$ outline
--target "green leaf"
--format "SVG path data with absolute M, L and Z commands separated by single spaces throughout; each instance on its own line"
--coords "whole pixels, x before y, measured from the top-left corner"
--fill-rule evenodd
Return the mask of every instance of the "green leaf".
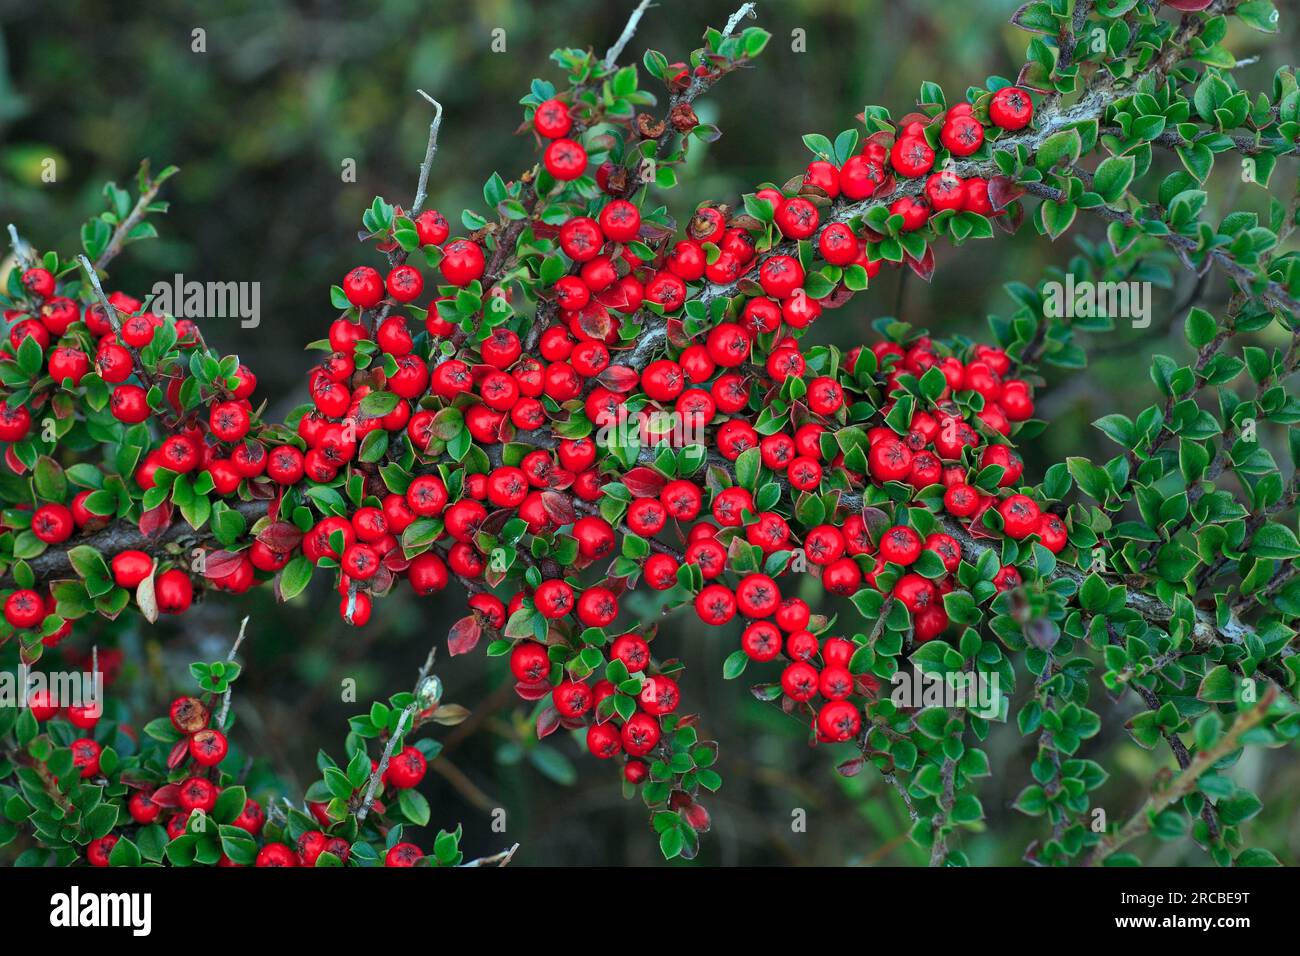
M 1044 141 L 1035 158 L 1035 163 L 1038 169 L 1047 170 L 1061 163 L 1073 163 L 1078 160 L 1082 150 L 1082 140 L 1078 129 L 1069 129 L 1051 135 Z
M 1237 688 L 1237 679 L 1226 665 L 1220 665 L 1216 666 L 1209 671 L 1202 680 L 1197 691 L 1197 696 L 1200 700 L 1212 703 L 1228 703 L 1235 700 Z
M 1198 307 L 1190 310 L 1185 323 L 1185 335 L 1189 344 L 1198 350 L 1213 341 L 1218 332 L 1217 322 L 1211 314 Z
M 1082 492 L 1095 500 L 1101 502 L 1105 501 L 1112 487 L 1112 483 L 1109 475 L 1104 469 L 1094 465 L 1087 458 L 1077 457 L 1067 457 L 1066 463 L 1071 475 Z
M 404 816 L 411 822 L 419 826 L 426 826 L 430 818 L 430 807 L 425 797 L 413 788 L 407 788 L 400 791 L 399 806 Z
M 314 568 L 310 561 L 304 555 L 298 555 L 291 560 L 280 573 L 279 584 L 280 593 L 283 600 L 290 600 L 302 592 L 310 581 Z
M 141 853 L 135 844 L 128 838 L 122 837 L 117 841 L 109 855 L 109 865 L 115 867 L 130 867 L 139 866 L 141 862 Z
M 1093 188 L 1107 204 L 1115 203 L 1125 192 L 1134 178 L 1135 160 L 1133 156 L 1118 156 L 1109 158 L 1100 163 L 1094 175 Z
M 1275 523 L 1267 523 L 1259 528 L 1253 536 L 1248 552 L 1251 556 L 1281 560 L 1288 560 L 1300 556 L 1300 545 L 1295 534 L 1289 527 Z

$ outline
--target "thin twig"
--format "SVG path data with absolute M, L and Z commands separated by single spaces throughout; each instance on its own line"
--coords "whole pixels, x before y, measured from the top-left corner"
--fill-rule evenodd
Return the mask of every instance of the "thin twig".
M 623 51 L 632 38 L 643 15 L 650 5 L 650 0 L 642 0 L 632 12 L 622 32 L 614 44 L 610 46 L 604 58 L 603 65 L 606 72 L 612 70 Z
M 21 239 L 15 225 L 11 223 L 7 227 L 15 257 L 24 268 L 30 268 L 34 261 L 31 255 L 30 245 Z
M 1100 863 L 1123 846 L 1151 830 L 1155 817 L 1194 790 L 1200 778 L 1216 764 L 1241 747 L 1241 737 L 1263 720 L 1278 695 L 1277 688 L 1270 686 L 1255 706 L 1238 714 L 1233 724 L 1211 748 L 1197 753 L 1188 766 L 1163 789 L 1151 795 L 1140 809 L 1121 828 L 1102 839 L 1085 860 L 1085 865 L 1091 866 Z
M 469 861 L 460 865 L 461 868 L 485 867 L 503 867 L 509 864 L 521 844 L 516 843 L 508 849 L 493 855 Z
M 105 293 L 101 284 L 96 267 L 92 265 L 86 255 L 82 254 L 77 256 L 77 260 L 87 275 L 95 294 L 106 313 L 106 317 L 114 331 L 120 335 L 121 329 L 121 323 L 116 310 Z
M 166 178 L 151 178 L 127 217 L 119 222 L 108 244 L 95 262 L 96 269 L 104 269 L 122 250 L 133 230 L 148 215 L 148 209 Z M 144 167 L 147 171 L 147 160 Z
M 226 658 L 227 662 L 233 662 L 237 652 L 245 637 L 249 616 L 245 616 L 241 621 L 239 632 Z M 218 728 L 223 729 L 225 728 L 232 697 L 232 688 L 228 686 L 223 698 L 222 707 L 217 720 Z
M 747 2 L 734 12 L 729 19 L 723 32 L 723 37 L 730 37 L 738 25 L 741 20 L 747 17 L 751 19 L 756 18 L 756 4 L 752 2 Z
M 376 768 L 371 776 L 363 802 L 356 814 L 358 826 L 364 821 L 375 799 L 380 782 L 387 768 L 398 740 L 401 739 L 406 730 L 406 725 L 413 715 L 418 705 L 415 700 L 403 710 L 394 732 L 389 738 Z
M 380 782 L 392 757 L 397 742 L 407 732 L 407 726 L 421 705 L 419 693 L 420 686 L 428 676 L 436 655 L 436 647 L 431 649 L 419 672 L 416 684 L 415 699 L 403 710 L 393 734 L 389 737 L 379 763 L 371 774 L 364 799 L 356 814 L 356 819 L 359 826 L 364 821 L 374 802 Z
M 427 198 L 427 184 L 432 163 L 437 150 L 439 134 L 443 111 L 442 105 L 423 90 L 417 89 L 418 93 L 435 107 L 435 114 L 430 126 L 430 130 L 425 157 L 421 164 L 416 194 L 412 206 L 410 216 L 415 217 L 420 213 Z

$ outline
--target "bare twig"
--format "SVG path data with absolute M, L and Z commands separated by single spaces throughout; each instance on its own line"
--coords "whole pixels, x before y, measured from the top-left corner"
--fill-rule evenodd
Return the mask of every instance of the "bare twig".
M 103 289 L 96 267 L 92 265 L 86 255 L 82 254 L 77 257 L 78 262 L 86 273 L 96 296 L 104 310 L 108 321 L 115 333 L 121 334 L 121 322 L 116 309 L 109 300 Z
M 462 868 L 485 867 L 503 867 L 509 864 L 519 847 L 518 842 L 508 849 L 493 855 L 469 861 L 460 865 Z
M 245 616 L 241 621 L 239 632 L 226 658 L 227 662 L 233 662 L 240 646 L 245 638 L 249 616 Z M 222 706 L 217 719 L 218 728 L 225 729 L 232 696 L 232 688 L 228 686 L 223 698 Z
M 7 226 L 10 239 L 10 243 L 17 261 L 22 265 L 24 269 L 29 268 L 35 263 L 31 253 L 30 245 L 21 239 L 15 225 L 11 223 Z
M 415 217 L 420 213 L 427 198 L 427 185 L 431 166 L 437 150 L 439 134 L 443 111 L 442 105 L 423 90 L 416 90 L 425 99 L 435 107 L 435 114 L 431 123 L 425 158 L 421 164 L 416 194 L 413 201 L 410 216 Z
M 623 51 L 632 38 L 643 15 L 650 5 L 650 0 L 642 0 L 632 12 L 622 32 L 614 44 L 610 46 L 604 58 L 603 65 L 606 72 L 612 70 Z
M 391 759 L 397 742 L 407 732 L 408 726 L 421 706 L 419 693 L 420 687 L 431 671 L 436 654 L 436 648 L 431 648 L 417 678 L 415 698 L 402 712 L 395 730 L 389 737 L 379 763 L 371 774 L 364 798 L 355 816 L 359 826 L 364 821 L 374 802 L 380 783 Z
M 1118 830 L 1108 835 L 1094 848 L 1085 861 L 1085 865 L 1096 865 L 1125 845 L 1150 830 L 1156 816 L 1193 791 L 1201 777 L 1220 761 L 1241 747 L 1241 737 L 1263 720 L 1278 695 L 1277 688 L 1269 687 L 1254 707 L 1239 713 L 1233 724 L 1213 746 L 1195 755 L 1187 767 L 1164 788 L 1150 796 L 1139 811 Z
M 734 32 L 742 19 L 747 18 L 753 19 L 756 18 L 756 4 L 752 2 L 747 2 L 735 11 L 728 20 L 723 31 L 723 37 L 729 37 Z

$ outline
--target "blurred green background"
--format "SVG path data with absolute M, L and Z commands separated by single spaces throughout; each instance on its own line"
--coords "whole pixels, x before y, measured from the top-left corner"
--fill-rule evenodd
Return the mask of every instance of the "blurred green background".
M 294 4 L 283 0 L 194 4 L 158 0 L 144 14 L 99 0 L 67 4 L 0 2 L 0 223 L 14 222 L 37 247 L 75 251 L 81 222 L 100 208 L 103 181 L 130 182 L 141 157 L 182 168 L 163 190 L 172 210 L 158 222 L 163 238 L 134 246 L 113 265 L 110 286 L 139 294 L 178 271 L 188 279 L 261 282 L 262 325 L 243 330 L 235 320 L 204 325 L 207 341 L 251 365 L 274 415 L 305 400 L 306 342 L 322 336 L 331 315 L 327 288 L 355 263 L 376 259 L 353 246 L 362 211 L 375 195 L 409 204 L 431 117 L 417 86 L 446 106 L 429 201 L 455 221 L 464 205 L 481 206 L 481 184 L 495 169 L 508 179 L 534 161 L 530 140 L 512 135 L 523 117 L 517 102 L 535 75 L 564 83 L 547 56 L 557 46 L 590 46 L 604 53 L 635 3 L 586 0 Z M 787 0 L 759 4 L 759 21 L 774 37 L 755 69 L 728 78 L 697 107 L 702 119 L 722 126 L 724 138 L 692 155 L 692 174 L 665 199 L 681 218 L 706 197 L 728 201 L 766 180 L 785 181 L 810 160 L 800 135 L 843 130 L 867 102 L 906 112 L 925 78 L 941 82 L 951 103 L 990 74 L 1016 75 L 1026 37 L 1007 24 L 1017 0 L 875 2 L 871 0 Z M 131 706 L 151 712 L 188 684 L 187 662 L 224 656 L 245 612 L 253 615 L 236 700 L 236 745 L 270 759 L 296 790 L 313 778 L 318 747 L 340 756 L 346 717 L 360 708 L 340 701 L 342 680 L 354 678 L 362 705 L 409 686 L 427 650 L 462 612 L 460 600 L 390 599 L 360 633 L 341 625 L 321 581 L 304 600 L 278 607 L 266 592 L 237 600 L 216 596 L 179 624 L 150 628 L 80 625 L 66 647 L 124 645 Z M 804 728 L 749 695 L 747 685 L 777 672 L 723 682 L 720 663 L 737 644 L 734 628 L 711 632 L 681 616 L 666 622 L 655 651 L 688 660 L 685 707 L 703 714 L 703 732 L 721 742 L 723 790 L 707 802 L 715 825 L 700 854 L 710 864 L 915 864 L 926 858 L 905 840 L 907 818 L 894 792 L 872 771 L 844 781 L 831 768 L 850 753 L 808 747 Z M 518 864 L 654 864 L 659 855 L 641 803 L 622 799 L 616 770 L 584 756 L 561 734 L 539 747 L 530 737 L 530 711 L 506 685 L 504 665 L 478 654 L 438 662 L 449 700 L 472 708 L 467 725 L 437 732 L 448 748 L 424 786 L 438 826 L 463 821 L 471 857 L 519 840 Z M 863 341 L 872 319 L 893 314 L 938 333 L 986 334 L 985 315 L 1012 311 L 1002 281 L 1034 281 L 1074 252 L 1072 235 L 1052 245 L 1027 226 L 1017 237 L 941 251 L 933 285 L 888 269 L 869 292 L 815 327 L 816 338 L 848 345 Z M 1055 375 L 1039 409 L 1055 423 L 1027 455 L 1031 475 L 1069 453 L 1108 458 L 1114 451 L 1088 423 L 1108 411 L 1132 412 L 1151 399 L 1146 358 L 1156 350 L 1182 355 L 1181 319 L 1194 291 L 1208 308 L 1224 302 L 1224 284 L 1178 276 L 1173 288 L 1156 290 L 1153 327 L 1095 337 L 1096 362 L 1087 372 Z M 1014 864 L 1040 828 L 1009 808 L 1028 776 L 1034 745 L 1003 727 L 988 744 L 995 774 L 980 790 L 990 827 L 963 844 L 980 864 Z M 1157 767 L 1173 765 L 1167 751 L 1141 752 L 1121 731 L 1135 701 L 1096 697 L 1106 728 L 1083 752 L 1113 771 L 1098 799 L 1115 820 L 1133 813 Z M 1289 754 L 1248 756 L 1239 771 L 1267 802 L 1249 833 L 1288 863 L 1300 858 L 1300 769 Z M 638 62 L 646 46 L 683 59 L 707 25 L 722 26 L 735 4 L 665 0 L 649 11 L 622 62 Z M 1239 56 L 1261 55 L 1242 75 L 1258 90 L 1296 46 L 1296 18 L 1286 18 L 1281 36 L 1233 35 L 1228 44 Z M 1226 174 L 1215 195 L 1262 210 L 1264 193 Z M 1171 848 L 1140 847 L 1154 863 L 1205 863 L 1190 843 Z M 1295 181 L 1294 165 L 1284 160 L 1273 183 Z M 807 810 L 807 832 L 791 831 L 795 808 Z M 494 832 L 492 809 L 506 810 L 506 833 Z M 1099 238 L 1098 224 L 1080 221 L 1076 232 Z M 490 48 L 496 30 L 504 30 L 505 52 Z M 55 182 L 40 178 L 47 159 L 54 160 Z M 203 30 L 206 52 L 194 52 L 195 30 Z M 340 175 L 355 160 L 356 183 Z

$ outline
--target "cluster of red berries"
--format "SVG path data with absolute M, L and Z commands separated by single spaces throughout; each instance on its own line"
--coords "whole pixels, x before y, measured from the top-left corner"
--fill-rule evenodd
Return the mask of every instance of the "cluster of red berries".
M 211 726 L 211 710 L 196 697 L 179 697 L 169 707 L 169 720 L 181 737 L 166 761 L 172 771 L 192 759 L 196 772 L 179 781 L 152 788 L 135 785 L 125 803 L 131 821 L 124 826 L 150 826 L 165 817 L 166 836 L 173 840 L 186 833 L 193 812 L 212 813 L 222 792 L 210 773 L 228 754 L 226 735 Z M 352 848 L 347 839 L 326 834 L 333 825 L 324 803 L 308 802 L 308 809 L 322 828 L 304 832 L 292 847 L 282 842 L 265 842 L 255 856 L 256 867 L 314 866 L 321 853 L 328 851 L 346 863 Z M 381 781 L 396 790 L 412 788 L 422 782 L 428 766 L 421 750 L 407 745 L 391 757 Z M 82 706 L 55 707 L 44 692 L 34 692 L 28 702 L 33 715 L 41 723 L 60 715 L 78 728 L 92 731 L 100 718 L 98 710 Z M 102 746 L 91 737 L 81 737 L 69 745 L 81 779 L 99 777 Z M 231 823 L 256 838 L 261 834 L 266 816 L 259 802 L 247 797 L 242 810 Z M 86 859 L 93 867 L 109 866 L 109 857 L 125 831 L 110 833 L 92 840 L 86 847 Z M 387 852 L 387 866 L 412 866 L 424 855 L 414 844 L 400 843 Z M 238 866 L 224 852 L 216 865 L 224 867 Z M 375 800 L 376 812 L 383 812 L 383 803 Z
M 454 318 L 465 295 L 502 293 L 479 235 L 453 238 L 446 217 L 429 209 L 412 218 L 419 245 L 443 281 L 422 306 L 427 281 L 389 232 L 374 237 L 389 271 L 358 265 L 341 282 L 349 309 L 328 328 L 329 354 L 309 373 L 310 406 L 286 429 L 258 422 L 250 398 L 257 381 L 242 365 L 202 386 L 199 403 L 182 400 L 190 362 L 143 370 L 139 354 L 168 322 L 120 292 L 109 299 L 124 318 L 117 330 L 102 308 L 60 296 L 54 275 L 38 267 L 23 274 L 32 315 L 13 315 L 12 353 L 35 339 L 58 386 L 75 389 L 92 368 L 112 389 L 107 407 L 126 425 L 160 415 L 170 433 L 144 455 L 131 478 L 142 493 L 154 488 L 161 468 L 225 497 L 268 499 L 361 476 L 361 500 L 304 528 L 270 516 L 270 526 L 202 572 L 209 585 L 236 594 L 281 571 L 297 556 L 336 572 L 340 615 L 358 627 L 371 617 L 372 601 L 404 576 L 418 595 L 438 593 L 453 576 L 476 583 L 468 605 L 482 623 L 498 631 L 524 607 L 546 620 L 550 640 L 516 642 L 509 661 L 522 697 L 549 700 L 563 725 L 587 728 L 587 747 L 600 758 L 626 754 L 625 776 L 639 783 L 679 701 L 678 684 L 651 661 L 648 642 L 634 630 L 606 643 L 602 651 L 642 681 L 633 714 L 599 707 L 616 690 L 610 682 L 573 678 L 564 636 L 581 627 L 619 631 L 620 595 L 636 578 L 625 573 L 582 585 L 575 573 L 617 554 L 620 534 L 635 534 L 652 545 L 635 572 L 659 592 L 678 586 L 683 565 L 697 569 L 704 582 L 693 600 L 699 617 L 713 626 L 744 617 L 743 649 L 755 661 L 787 658 L 781 688 L 794 703 L 809 704 L 819 740 L 847 741 L 861 730 L 852 697 L 873 693 L 874 680 L 848 672 L 853 642 L 815 633 L 806 603 L 782 595 L 777 581 L 788 569 L 734 575 L 732 544 L 738 540 L 768 556 L 800 547 L 829 595 L 852 596 L 890 567 L 902 569 L 890 592 L 911 611 L 916 640 L 937 638 L 949 626 L 942 599 L 953 583 L 909 571 L 924 551 L 935 552 L 950 575 L 962 555 L 956 539 L 899 525 L 880 532 L 846 507 L 810 527 L 791 527 L 789 504 L 829 489 L 901 482 L 915 493 L 942 485 L 945 510 L 969 523 L 995 504 L 1008 537 L 1036 536 L 1055 552 L 1066 544 L 1065 524 L 1013 489 L 1022 468 L 1005 437 L 1034 411 L 1029 388 L 999 349 L 977 347 L 967 359 L 938 351 L 928 339 L 876 345 L 870 386 L 854 374 L 862 351 L 855 348 L 836 369 L 800 350 L 799 334 L 844 296 L 814 298 L 800 257 L 769 244 L 754 223 L 710 204 L 697 209 L 682 239 L 671 240 L 616 188 L 608 161 L 568 217 L 530 223 L 536 241 L 550 245 L 566 267 L 540 287 L 556 318 L 527 341 L 505 324 L 469 337 Z M 844 163 L 812 162 L 797 193 L 759 189 L 781 240 L 809 240 L 825 264 L 879 272 L 871 247 L 885 237 L 834 215 L 902 180 L 924 180 L 888 208 L 911 231 L 946 209 L 992 215 L 987 180 L 935 169 L 937 149 L 962 158 L 980 150 L 987 133 L 971 106 L 960 103 L 929 122 L 910 118 L 894 134 L 876 133 Z M 626 509 L 607 518 L 599 509 L 605 483 L 630 477 L 609 455 L 600 431 L 635 420 L 642 446 L 704 444 L 711 455 L 733 464 L 753 448 L 784 491 L 777 501 L 761 502 L 742 484 L 712 488 L 685 476 L 670 479 L 643 465 Z M 573 537 L 578 553 L 571 565 L 498 598 L 481 539 L 510 518 L 521 518 L 531 535 Z M 580 125 L 562 98 L 534 106 L 531 127 L 545 143 L 542 164 L 563 190 L 589 168 Z M 132 590 L 151 577 L 158 612 L 183 612 L 194 598 L 192 574 L 134 549 L 110 556 L 113 583 Z M 103 525 L 81 491 L 69 503 L 44 502 L 31 513 L 31 532 L 51 546 Z M 944 376 L 943 389 L 924 409 L 915 403 L 905 430 L 874 423 L 861 456 L 850 459 L 838 437 L 845 428 L 889 417 L 897 401 L 934 368 Z M 461 429 L 480 447 L 529 442 L 534 450 L 482 470 L 449 471 L 442 450 Z M 624 325 L 634 318 L 671 323 L 667 350 L 636 368 L 623 364 Z M 733 295 L 729 307 L 693 340 L 682 332 L 684 306 L 708 288 Z M 1003 130 L 1021 129 L 1033 118 L 1026 93 L 1008 86 L 989 98 L 988 119 Z M 53 603 L 34 589 L 9 594 L 4 613 L 13 627 L 40 628 Z M 25 469 L 13 450 L 32 430 L 28 408 L 0 408 L 0 434 L 11 469 Z M 407 452 L 405 480 L 386 475 L 361 453 L 374 433 L 385 435 L 391 461 Z M 386 783 L 412 787 L 425 773 L 420 751 L 407 747 L 388 767 Z M 1007 497 L 976 487 L 972 474 L 999 464 Z M 269 863 L 307 862 L 313 847 L 263 849 Z M 779 397 L 793 410 L 775 429 L 754 417 Z M 201 348 L 199 330 L 184 321 L 174 324 L 179 349 Z M 402 541 L 417 521 L 430 530 L 409 550 Z M 862 414 L 869 389 L 885 394 L 881 408 Z M 999 590 L 1019 582 L 1014 567 L 998 573 Z M 412 331 L 406 309 L 423 319 L 424 335 Z M 159 408 L 148 405 L 153 383 L 164 397 Z
M 661 718 L 676 711 L 680 702 L 680 690 L 676 680 L 666 674 L 650 675 L 651 656 L 649 643 L 637 633 L 627 633 L 613 640 L 608 647 L 609 660 L 619 660 L 631 675 L 643 677 L 634 712 L 625 718 L 612 712 L 608 717 L 597 717 L 601 703 L 616 694 L 616 688 L 611 681 L 601 678 L 592 685 L 565 675 L 552 687 L 552 663 L 545 646 L 525 639 L 515 645 L 510 656 L 510 669 L 516 680 L 516 691 L 527 700 L 548 694 L 563 727 L 579 728 L 590 713 L 593 718 L 587 727 L 586 740 L 589 751 L 598 758 L 607 759 L 624 752 L 630 757 L 624 765 L 624 777 L 631 783 L 640 783 L 648 774 L 647 756 L 659 746 L 663 733 Z

